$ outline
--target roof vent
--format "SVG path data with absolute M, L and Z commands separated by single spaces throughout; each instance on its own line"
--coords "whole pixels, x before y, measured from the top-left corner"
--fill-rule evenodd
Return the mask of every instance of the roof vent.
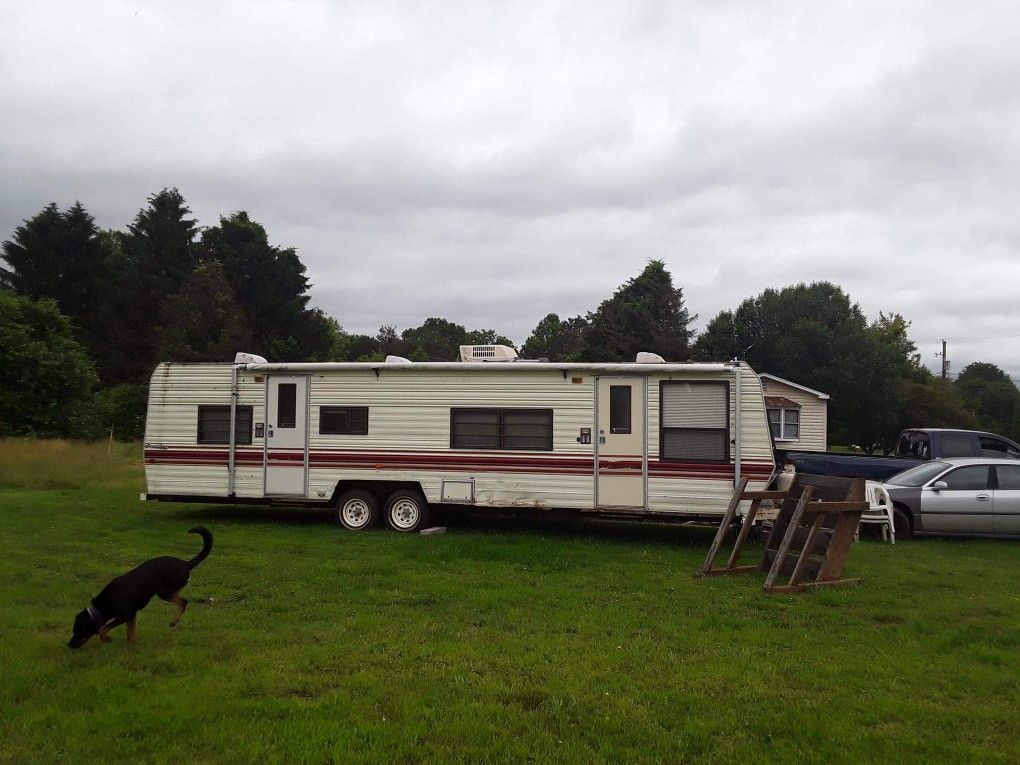
M 234 364 L 264 364 L 268 363 L 266 359 L 260 356 L 254 354 L 239 352 L 235 355 Z
M 460 345 L 460 361 L 504 362 L 516 360 L 518 356 L 516 351 L 511 347 L 503 345 Z
M 387 355 L 385 358 L 385 363 L 390 364 L 411 364 L 412 362 L 408 359 L 404 357 L 393 355 Z
M 661 364 L 665 363 L 665 359 L 658 354 L 650 352 L 638 352 L 636 356 L 635 363 L 642 364 Z

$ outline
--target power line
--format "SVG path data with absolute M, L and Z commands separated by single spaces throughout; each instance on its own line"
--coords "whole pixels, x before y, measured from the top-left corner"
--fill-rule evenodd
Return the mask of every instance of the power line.
M 954 342 L 972 342 L 988 340 L 1011 339 L 1020 338 L 1020 334 L 1012 334 L 1008 335 L 988 336 L 967 337 L 961 338 L 953 337 Z M 933 344 L 937 344 L 938 341 L 929 341 Z

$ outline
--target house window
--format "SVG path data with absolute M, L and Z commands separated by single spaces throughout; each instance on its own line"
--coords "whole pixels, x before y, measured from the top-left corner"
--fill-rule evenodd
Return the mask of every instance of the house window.
M 451 410 L 451 448 L 472 449 L 552 451 L 553 446 L 553 411 L 549 409 L 490 409 L 456 408 Z
M 729 388 L 726 382 L 696 382 L 662 381 L 660 385 L 660 459 L 664 461 L 729 462 Z
M 230 405 L 199 405 L 198 410 L 197 443 L 202 444 L 229 444 L 230 426 Z M 252 444 L 252 434 L 253 406 L 237 405 L 235 412 L 235 444 L 248 445 Z
M 800 433 L 800 408 L 769 408 L 767 412 L 772 436 L 775 440 L 798 440 Z
M 348 406 L 321 406 L 319 412 L 319 433 L 331 435 L 368 435 L 368 407 Z
M 630 385 L 611 385 L 610 390 L 610 434 L 631 434 L 631 423 L 632 401 Z

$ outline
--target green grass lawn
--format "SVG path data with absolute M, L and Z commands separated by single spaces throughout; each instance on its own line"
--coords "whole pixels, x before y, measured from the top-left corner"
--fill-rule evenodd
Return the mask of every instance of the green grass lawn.
M 382 530 L 359 534 L 341 532 L 324 513 L 299 510 L 143 504 L 136 499 L 143 486 L 138 448 L 0 442 L 0 761 L 289 761 L 820 762 L 877 761 L 1018 762 L 1020 750 L 1020 545 L 1000 540 L 920 540 L 891 546 L 865 541 L 852 550 L 847 573 L 865 579 L 860 587 L 779 598 L 761 594 L 762 575 L 693 580 L 712 534 L 706 529 L 541 520 L 473 519 L 452 521 L 446 536 L 404 536 Z M 128 647 L 121 627 L 112 644 L 66 649 L 72 618 L 111 577 L 153 555 L 193 555 L 201 541 L 185 531 L 197 522 L 212 529 L 216 546 L 184 592 L 193 602 L 178 629 L 167 627 L 174 608 L 155 599 L 139 617 L 139 644 Z

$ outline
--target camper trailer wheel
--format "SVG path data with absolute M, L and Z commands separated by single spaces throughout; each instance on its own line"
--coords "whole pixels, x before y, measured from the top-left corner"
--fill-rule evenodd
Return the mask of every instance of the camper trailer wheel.
M 375 525 L 379 518 L 379 509 L 378 502 L 374 495 L 367 491 L 356 489 L 345 492 L 340 498 L 337 507 L 337 518 L 340 525 L 349 530 L 361 530 Z
M 398 490 L 388 497 L 385 507 L 385 515 L 387 522 L 392 529 L 402 532 L 415 532 L 426 526 L 428 522 L 428 506 L 424 496 L 415 491 L 407 490 Z

